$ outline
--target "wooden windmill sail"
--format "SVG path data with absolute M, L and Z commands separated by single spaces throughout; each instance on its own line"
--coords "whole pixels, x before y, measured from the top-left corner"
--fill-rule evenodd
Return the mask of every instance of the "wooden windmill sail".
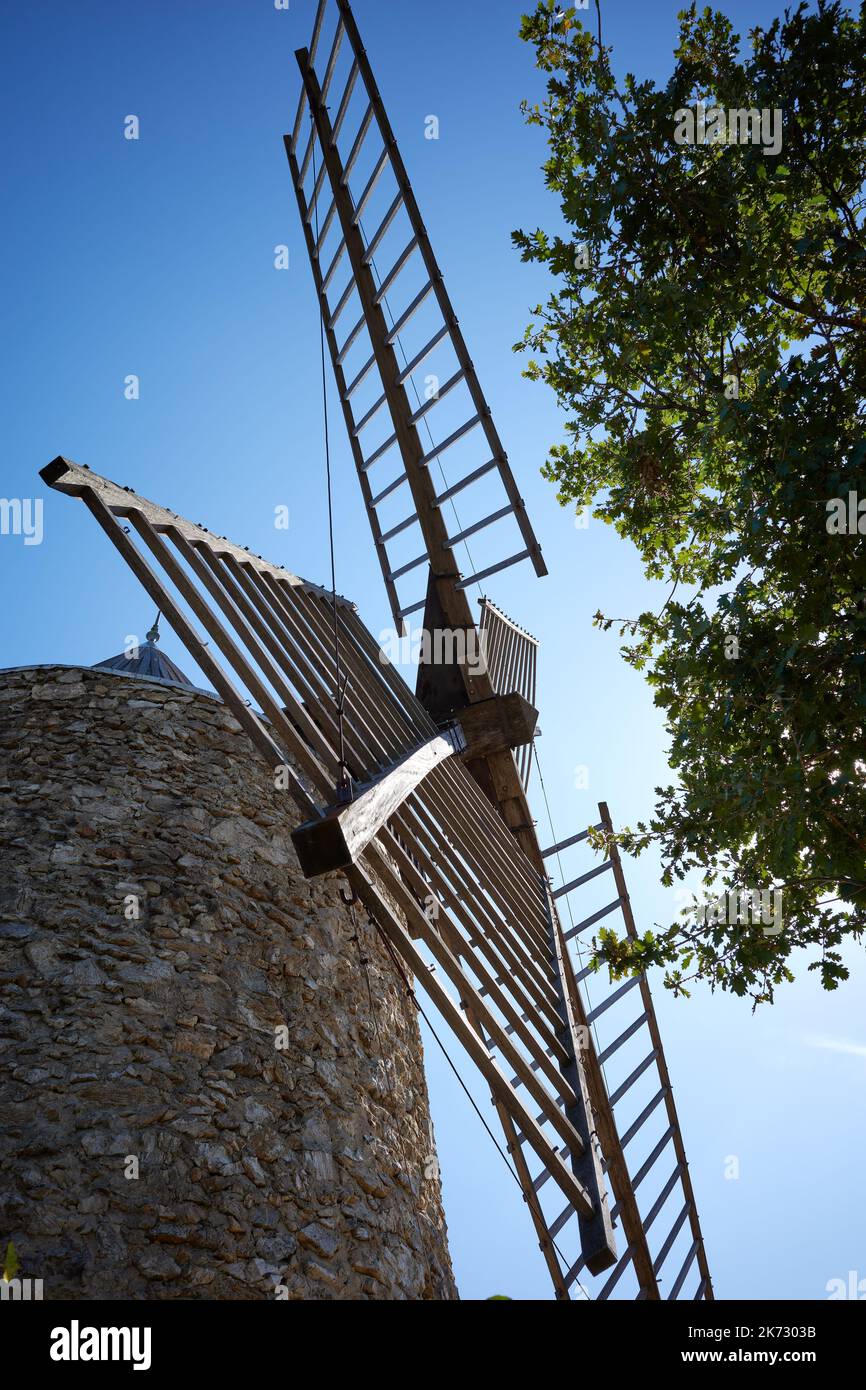
M 298 55 L 304 83 L 300 109 L 286 145 L 347 428 L 395 623 L 423 609 L 425 628 L 464 634 L 451 662 L 425 664 L 414 694 L 384 656 L 350 603 L 61 457 L 41 472 L 48 485 L 82 500 L 274 772 L 304 873 L 343 872 L 402 968 L 423 988 L 486 1082 L 503 1128 L 512 1172 L 522 1191 L 557 1297 L 568 1300 L 589 1281 L 595 1296 L 712 1298 L 712 1287 L 676 1112 L 649 987 L 644 977 L 607 987 L 581 952 L 593 924 L 617 911 L 636 930 L 619 857 L 565 867 L 588 848 L 586 830 L 542 850 L 524 792 L 534 723 L 536 642 L 487 600 L 481 610 L 485 663 L 466 659 L 480 642 L 468 602 L 467 585 L 522 561 L 545 573 L 541 555 L 449 303 L 347 1 L 321 0 L 310 49 Z M 409 397 L 415 372 L 444 347 L 457 363 L 426 402 Z M 401 359 L 404 330 L 425 304 L 441 317 L 431 336 Z M 456 550 L 471 535 L 494 545 L 476 570 L 463 574 Z M 451 528 L 446 509 L 457 495 L 481 509 Z M 379 218 L 373 198 L 387 168 L 397 184 Z M 411 511 L 397 522 L 383 510 L 393 494 L 408 492 Z M 409 237 L 389 261 L 387 235 L 406 217 Z M 462 470 L 434 483 L 444 453 L 462 461 Z M 468 394 L 471 413 L 457 425 L 444 411 Z M 376 481 L 375 468 L 390 454 L 397 477 Z M 494 553 L 505 522 L 519 540 Z M 417 552 L 407 561 L 392 547 L 410 538 Z M 598 826 L 613 829 L 604 804 Z M 482 440 L 482 462 L 467 453 Z M 323 43 L 330 9 L 334 33 Z M 385 316 L 393 294 L 396 317 Z

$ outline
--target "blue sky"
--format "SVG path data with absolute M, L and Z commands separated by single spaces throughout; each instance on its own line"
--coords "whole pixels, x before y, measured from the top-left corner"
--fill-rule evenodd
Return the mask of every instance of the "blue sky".
M 317 310 L 281 138 L 294 119 L 299 80 L 293 53 L 309 39 L 315 0 L 293 0 L 287 13 L 265 0 L 152 0 L 144 6 L 17 0 L 4 8 L 9 66 L 0 96 L 7 192 L 4 304 L 10 329 L 1 383 L 5 429 L 0 492 L 9 498 L 43 496 L 36 471 L 60 452 L 319 582 L 328 581 Z M 541 94 L 530 50 L 517 39 L 521 0 L 356 1 L 355 12 L 449 290 L 552 573 L 540 582 L 525 565 L 491 583 L 490 597 L 541 639 L 539 749 L 558 839 L 595 819 L 595 802 L 607 799 L 616 822 L 633 822 L 651 809 L 654 786 L 666 779 L 664 728 L 640 676 L 621 663 L 615 636 L 591 629 L 597 607 L 617 616 L 646 609 L 654 598 L 630 547 L 598 522 L 581 531 L 538 473 L 548 447 L 562 435 L 562 420 L 546 389 L 523 380 L 512 348 L 546 286 L 540 271 L 521 265 L 509 239 L 513 228 L 555 224 L 557 211 L 543 186 L 543 137 L 523 125 L 518 102 Z M 833 997 L 806 976 L 753 1018 L 748 1003 L 698 991 L 688 1003 L 655 993 L 718 1297 L 823 1298 L 828 1280 L 866 1269 L 866 1215 L 860 1202 L 866 1077 L 863 970 L 856 958 L 854 980 Z M 0 536 L 0 665 L 98 661 L 150 624 L 149 605 L 82 507 L 49 493 L 41 546 Z M 463 1297 L 549 1298 L 549 1284 L 519 1194 L 432 1043 L 427 1043 L 431 1090 L 455 1266 Z M 341 421 L 333 414 L 338 583 L 377 635 L 390 620 Z M 663 80 L 676 36 L 676 4 L 605 0 L 603 31 L 620 67 Z M 626 868 L 639 926 L 669 918 L 674 906 L 649 855 Z M 774 5 L 737 2 L 724 7 L 741 32 L 774 16 Z M 424 140 L 424 120 L 432 112 L 441 121 L 439 141 Z M 141 118 L 140 140 L 122 138 L 128 113 Z M 124 377 L 140 376 L 140 400 L 124 399 Z M 290 269 L 274 269 L 274 246 L 290 247 Z M 274 530 L 274 507 L 290 508 L 290 530 Z M 575 790 L 575 766 L 588 768 L 589 789 Z M 166 633 L 164 647 L 183 667 L 180 645 Z M 740 1158 L 739 1179 L 724 1176 L 731 1155 Z M 532 804 L 548 838 L 537 787 Z

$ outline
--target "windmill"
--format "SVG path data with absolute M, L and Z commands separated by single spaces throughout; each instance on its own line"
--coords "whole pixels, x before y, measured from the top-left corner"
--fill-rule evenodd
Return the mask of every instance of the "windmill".
M 395 627 L 420 612 L 427 636 L 414 694 L 387 659 L 350 602 L 61 457 L 41 471 L 46 484 L 81 498 L 268 764 L 286 796 L 298 858 L 307 878 L 339 871 L 385 942 L 398 972 L 422 987 L 490 1089 L 512 1173 L 522 1192 L 557 1298 L 625 1296 L 712 1299 L 712 1286 L 671 1085 L 647 979 L 635 976 L 600 993 L 600 979 L 580 952 L 592 925 L 618 911 L 629 935 L 636 931 L 619 853 L 611 840 L 605 861 L 564 866 L 587 851 L 589 829 L 541 849 L 526 796 L 534 735 L 537 642 L 485 596 L 476 625 L 467 591 L 507 567 L 527 563 L 543 576 L 543 559 L 439 271 L 347 0 L 319 0 L 310 48 L 298 52 L 302 94 L 286 150 L 341 407 Z M 457 549 L 471 540 L 484 558 L 467 573 L 458 563 Z M 615 897 L 595 908 L 589 895 L 612 880 Z M 601 802 L 596 829 L 613 834 L 610 812 Z M 592 911 L 575 922 L 576 893 Z

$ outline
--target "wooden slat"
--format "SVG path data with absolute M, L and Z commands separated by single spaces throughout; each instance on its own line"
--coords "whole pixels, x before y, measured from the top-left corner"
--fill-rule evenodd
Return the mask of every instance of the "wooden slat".
M 578 1212 L 582 1252 L 588 1269 L 597 1275 L 616 1262 L 616 1246 L 583 1067 L 578 1018 L 572 1006 L 572 998 L 566 986 L 567 968 L 567 949 L 549 890 L 540 875 L 549 922 L 551 951 L 557 962 L 559 1005 L 564 1035 L 572 1057 L 564 1072 L 576 1095 L 575 1103 L 566 1105 L 566 1115 L 583 1140 L 583 1154 L 571 1157 L 574 1171 L 589 1194 L 594 1210 L 591 1219 Z
M 654 1269 L 658 1275 L 665 1260 L 673 1245 L 679 1232 L 689 1213 L 689 1202 L 685 1201 L 667 1237 L 654 1261 Z
M 413 923 L 425 945 L 451 981 L 471 1003 L 481 1025 L 501 1054 L 518 1076 L 527 1093 L 543 1112 L 551 1128 L 568 1147 L 572 1154 L 581 1154 L 584 1146 L 580 1136 L 557 1105 L 554 1096 L 536 1077 L 531 1068 L 477 992 L 469 983 L 458 961 L 432 927 L 400 877 L 389 866 L 387 858 L 380 854 L 369 861 L 396 900 L 397 905 Z M 592 1215 L 592 1203 L 582 1184 L 577 1181 L 578 1209 L 588 1215 Z M 563 1165 L 545 1139 L 544 1160 L 556 1176 Z M 514 1098 L 516 1094 L 507 1077 L 496 1068 L 497 1077 L 504 1087 L 507 1098 Z M 521 1128 L 534 1148 L 532 1129 L 527 1131 L 522 1120 Z M 422 968 L 428 979 L 435 980 L 435 973 L 429 971 L 425 963 Z M 372 856 L 378 845 L 375 841 L 367 853 Z M 412 942 L 412 956 L 420 962 L 416 949 Z M 351 876 L 359 866 L 354 866 L 346 872 Z M 414 964 L 413 973 L 420 974 Z M 362 867 L 367 861 L 366 857 L 361 862 Z M 568 1084 L 562 1079 L 563 1089 Z
M 664 1098 L 664 1088 L 660 1088 L 656 1094 L 644 1108 L 635 1120 L 621 1137 L 621 1142 L 624 1150 L 640 1130 Z
M 565 1061 L 567 1054 L 552 1030 L 560 1024 L 552 994 L 541 987 L 520 954 L 520 942 L 514 939 L 496 923 L 482 893 L 458 894 L 455 886 L 445 878 L 445 864 L 435 859 L 438 827 L 431 820 L 422 798 L 415 798 L 401 814 L 398 824 L 408 837 L 426 848 L 427 858 L 425 873 L 430 885 L 444 907 L 459 918 L 466 931 L 472 934 L 476 928 L 469 908 L 483 928 L 477 938 L 477 947 L 507 984 L 519 1007 L 536 1016 L 534 1025 L 543 1045 L 556 1053 Z M 487 991 L 485 986 L 480 991 L 483 996 Z
M 552 855 L 557 854 L 574 845 L 586 839 L 590 832 L 588 828 L 542 851 L 542 857 L 546 859 Z M 591 829 L 599 830 L 603 827 L 600 821 Z
M 632 1186 L 636 1190 L 650 1171 L 672 1137 L 674 1130 L 669 1125 L 644 1162 L 632 1178 Z
M 672 1172 L 647 1215 L 644 1221 L 644 1230 L 648 1232 L 660 1212 L 681 1175 L 681 1165 L 677 1162 Z
M 692 1243 L 682 1267 L 668 1296 L 668 1300 L 675 1300 L 681 1289 L 695 1256 L 699 1253 L 701 1242 L 700 1238 L 695 1238 Z M 704 1289 L 704 1297 L 709 1299 L 710 1295 L 708 1288 Z
M 587 1016 L 588 1023 L 592 1024 L 610 1008 L 614 1005 L 624 996 L 637 986 L 638 982 L 637 977 L 632 977 L 612 992 L 598 1005 L 589 1012 Z
M 652 1064 L 656 1057 L 655 1049 L 653 1049 L 614 1092 L 610 1098 L 610 1106 L 615 1106 L 648 1067 Z
M 85 486 L 78 493 L 99 524 L 108 536 L 168 623 L 223 699 L 270 767 L 275 768 L 286 763 L 286 754 L 262 723 L 249 709 L 245 700 L 199 638 L 170 593 L 124 533 L 97 490 Z M 314 803 L 299 778 L 289 768 L 287 772 L 287 788 L 301 811 L 313 809 Z
M 231 541 L 187 520 L 176 513 L 84 467 L 78 465 L 63 456 L 59 456 L 39 472 L 47 486 L 67 495 L 82 498 L 88 493 L 97 497 L 116 516 L 126 517 L 132 508 L 136 508 L 159 534 L 175 527 L 189 542 L 206 542 L 217 555 L 231 555 L 242 563 L 246 562 L 260 572 L 273 575 L 276 579 L 311 593 L 325 595 L 332 600 L 330 592 L 293 574 L 282 567 L 263 560 Z M 338 594 L 336 601 L 341 610 L 352 611 L 355 606 Z
M 417 247 L 417 238 L 412 237 L 398 257 L 389 271 L 380 279 L 376 290 L 375 299 L 376 304 L 382 303 L 400 273 Z M 399 384 L 403 384 L 405 378 L 402 372 L 398 378 Z
M 304 739 L 300 737 L 256 670 L 247 659 L 229 632 L 207 604 L 141 510 L 132 507 L 127 516 L 144 543 L 159 562 L 206 631 L 257 701 L 293 757 L 320 792 L 327 794 L 334 776 L 311 753 Z M 244 623 L 244 643 L 255 648 L 268 666 L 269 674 L 281 696 L 292 709 L 294 717 L 303 712 L 292 694 L 266 659 Z M 177 542 L 184 539 L 178 530 L 171 538 Z M 240 624 L 235 620 L 236 631 Z
M 554 895 L 555 899 L 565 896 L 574 890 L 605 872 L 611 870 L 613 866 L 612 861 L 609 859 L 602 864 L 580 875 L 555 891 Z
M 576 936 L 599 920 L 616 910 L 616 908 L 621 906 L 621 899 L 617 898 L 607 905 L 568 930 L 565 938 L 569 940 Z
M 645 1011 L 607 1047 L 599 1054 L 599 1061 L 602 1065 L 630 1038 L 643 1026 L 647 1019 L 647 1015 Z
M 519 1011 L 510 1000 L 509 993 L 513 993 L 510 981 L 504 980 L 502 988 L 485 965 L 482 956 L 491 954 L 485 951 L 480 952 L 456 929 L 454 918 L 440 915 L 435 925 L 440 931 L 445 922 L 451 930 L 448 947 L 455 956 L 463 959 L 482 984 L 484 990 L 476 992 L 478 999 L 489 998 L 510 1022 L 514 1035 L 535 1059 L 529 1066 L 532 1072 L 542 1071 L 554 1098 L 574 1104 L 576 1098 L 569 1082 L 551 1058 L 557 1052 L 562 1055 L 564 1048 L 555 1041 L 549 1056 L 538 1039 L 522 1021 Z M 388 836 L 383 840 L 407 882 L 420 892 L 424 889 L 431 865 L 425 862 L 423 875 L 414 865 L 413 858 L 408 856 L 396 837 Z M 513 1090 L 523 1083 L 522 1076 L 510 1081 Z M 462 991 L 465 997 L 474 998 L 476 991 Z M 506 1028 L 503 1035 L 510 1037 L 511 1033 Z M 521 1072 L 526 1076 L 525 1065 Z

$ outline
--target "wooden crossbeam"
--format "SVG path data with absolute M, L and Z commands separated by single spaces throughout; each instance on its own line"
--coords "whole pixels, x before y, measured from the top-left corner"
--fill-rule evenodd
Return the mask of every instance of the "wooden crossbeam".
M 372 782 L 355 789 L 352 800 L 346 804 L 333 804 L 319 818 L 306 822 L 291 833 L 304 876 L 308 878 L 344 868 L 357 861 L 361 853 L 425 777 L 445 758 L 462 749 L 459 731 L 453 730 L 432 737 Z
M 532 740 L 539 712 L 519 692 L 513 691 L 462 708 L 459 712 L 459 721 L 465 737 L 467 757 L 486 757 L 491 754 L 517 748 Z
M 322 587 L 300 578 L 282 567 L 266 561 L 231 541 L 189 521 L 168 509 L 153 502 L 99 474 L 62 456 L 58 456 L 41 470 L 39 475 L 49 487 L 67 495 L 83 498 L 88 492 L 100 499 L 113 515 L 126 517 L 131 509 L 137 509 L 159 533 L 174 526 L 189 542 L 204 542 L 218 555 L 229 555 L 263 573 L 273 575 L 279 582 L 301 587 L 309 592 L 325 596 L 332 602 L 333 595 Z M 337 594 L 336 602 L 340 608 L 355 609 L 349 600 Z

